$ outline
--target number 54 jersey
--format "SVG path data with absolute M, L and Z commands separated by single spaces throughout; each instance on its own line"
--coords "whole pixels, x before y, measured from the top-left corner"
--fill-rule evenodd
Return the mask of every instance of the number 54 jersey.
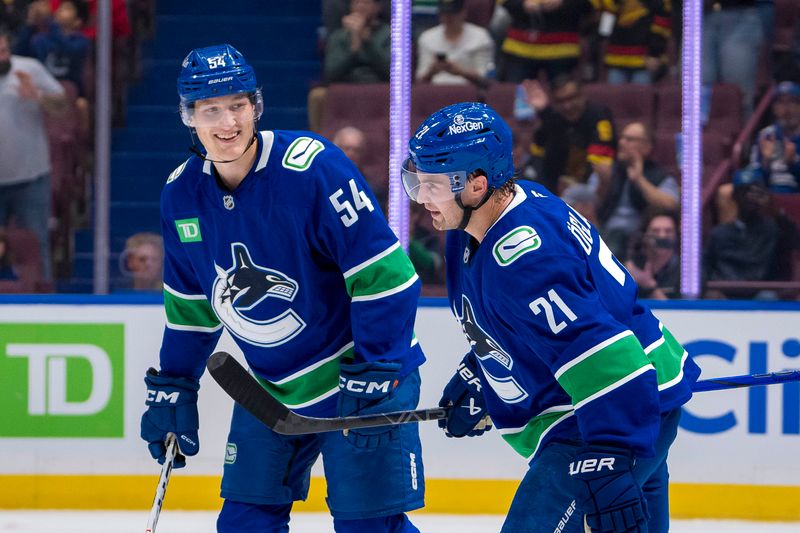
M 170 175 L 161 195 L 161 217 L 165 248 L 164 293 L 167 322 L 160 355 L 162 372 L 171 375 L 199 377 L 224 327 L 242 350 L 252 371 L 270 393 L 295 411 L 314 416 L 335 416 L 340 360 L 400 362 L 403 376 L 417 368 L 425 359 L 412 331 L 421 283 L 359 171 L 340 150 L 325 139 L 308 132 L 259 131 L 257 153 L 252 169 L 233 192 L 222 185 L 211 162 L 193 156 Z
M 483 390 L 491 418 L 506 442 L 530 461 L 548 440 L 579 430 L 585 442 L 615 444 L 633 449 L 637 456 L 652 456 L 662 413 L 684 404 L 691 396 L 691 385 L 699 376 L 699 369 L 665 326 L 637 298 L 637 286 L 588 221 L 545 188 L 532 182 L 519 182 L 513 199 L 479 244 L 464 231 L 448 231 L 446 251 L 448 292 L 451 306 L 479 362 Z

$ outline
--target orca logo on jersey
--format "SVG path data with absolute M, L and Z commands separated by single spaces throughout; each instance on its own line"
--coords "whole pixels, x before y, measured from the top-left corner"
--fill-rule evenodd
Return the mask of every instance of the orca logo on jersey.
M 513 367 L 513 361 L 509 355 L 499 347 L 499 345 L 477 324 L 474 311 L 470 302 L 466 295 L 462 295 L 462 314 L 459 318 L 464 333 L 472 349 L 479 358 L 483 360 L 489 358 L 493 358 L 509 370 Z
M 457 315 L 467 340 L 480 362 L 486 382 L 500 399 L 507 403 L 517 403 L 528 397 L 528 393 L 519 385 L 510 372 L 513 366 L 513 359 L 499 345 L 495 340 L 491 338 L 477 322 L 473 308 L 467 296 L 462 294 L 462 313 Z M 491 361 L 498 362 L 501 368 L 497 368 Z M 507 374 L 502 377 L 492 374 L 497 373 Z
M 245 315 L 245 311 L 250 311 L 267 298 L 272 297 L 292 302 L 299 287 L 298 283 L 281 272 L 258 265 L 254 263 L 246 246 L 239 242 L 230 244 L 233 263 L 231 269 L 225 270 L 215 264 L 217 275 L 212 291 L 212 306 L 220 320 L 232 334 L 254 345 L 270 347 L 285 343 L 301 332 L 307 325 L 291 308 L 276 316 L 265 320 L 252 319 Z

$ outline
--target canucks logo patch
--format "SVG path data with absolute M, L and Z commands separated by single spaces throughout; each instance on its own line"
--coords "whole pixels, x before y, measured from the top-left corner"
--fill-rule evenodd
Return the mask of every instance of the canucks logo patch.
M 228 442 L 226 446 L 225 459 L 225 464 L 232 464 L 236 462 L 237 456 L 237 444 Z
M 276 346 L 289 341 L 297 335 L 305 328 L 306 324 L 294 310 L 290 308 L 275 316 L 264 320 L 253 319 L 248 312 L 253 310 L 263 301 L 269 297 L 292 302 L 299 287 L 297 282 L 281 272 L 258 265 L 254 262 L 247 247 L 242 243 L 231 243 L 232 265 L 227 271 L 215 264 L 217 275 L 212 291 L 212 306 L 217 316 L 233 335 L 253 345 L 268 347 Z
M 290 170 L 303 171 L 310 167 L 315 157 L 324 149 L 324 145 L 318 140 L 307 137 L 299 137 L 289 147 L 286 152 L 282 161 L 282 166 Z
M 189 160 L 187 160 L 179 166 L 169 175 L 167 180 L 166 183 L 170 183 L 175 180 L 181 175 L 187 164 Z
M 526 253 L 538 249 L 541 245 L 542 241 L 537 232 L 531 226 L 521 226 L 512 230 L 502 237 L 495 245 L 493 249 L 493 255 L 495 259 L 500 266 L 507 266 Z

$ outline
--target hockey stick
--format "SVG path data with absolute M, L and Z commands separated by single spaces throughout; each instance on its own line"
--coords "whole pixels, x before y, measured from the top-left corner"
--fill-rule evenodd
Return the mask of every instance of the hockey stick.
M 159 480 L 155 496 L 146 528 L 145 533 L 155 533 L 157 524 L 160 514 L 169 480 L 178 448 L 176 441 L 176 437 L 174 433 L 168 433 L 166 441 L 166 453 Z
M 207 367 L 211 375 L 228 395 L 267 426 L 279 434 L 295 435 L 399 424 L 441 419 L 446 418 L 448 410 L 444 408 L 436 408 L 337 418 L 314 418 L 296 414 L 266 391 L 241 365 L 233 356 L 224 352 L 215 352 L 207 362 Z
M 699 381 L 694 384 L 692 388 L 693 392 L 701 392 L 764 385 L 800 381 L 800 369 L 790 369 L 776 372 L 734 376 L 708 379 Z
M 279 434 L 294 435 L 408 423 L 443 419 L 447 417 L 448 409 L 443 407 L 358 416 L 334 418 L 321 418 L 307 417 L 293 412 L 270 394 L 249 374 L 233 356 L 224 352 L 216 352 L 208 360 L 207 367 L 212 376 L 229 396 L 266 425 Z M 733 376 L 699 381 L 694 384 L 693 391 L 698 392 L 764 385 L 795 381 L 800 381 L 800 370 L 788 370 L 774 373 Z

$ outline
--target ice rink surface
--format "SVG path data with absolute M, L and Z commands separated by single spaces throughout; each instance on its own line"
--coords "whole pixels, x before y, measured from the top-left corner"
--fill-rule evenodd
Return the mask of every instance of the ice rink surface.
M 144 532 L 149 512 L 111 512 L 35 511 L 0 511 L 0 532 L 27 533 L 113 533 Z M 495 515 L 442 515 L 413 513 L 412 520 L 423 533 L 489 533 L 499 531 L 503 517 Z M 800 523 L 776 523 L 686 520 L 674 520 L 672 524 L 671 533 L 737 533 L 742 532 L 777 533 L 800 532 Z M 158 524 L 157 533 L 215 533 L 216 512 L 183 512 L 163 510 Z M 333 533 L 330 516 L 322 513 L 296 513 L 293 517 L 290 526 L 292 533 Z

